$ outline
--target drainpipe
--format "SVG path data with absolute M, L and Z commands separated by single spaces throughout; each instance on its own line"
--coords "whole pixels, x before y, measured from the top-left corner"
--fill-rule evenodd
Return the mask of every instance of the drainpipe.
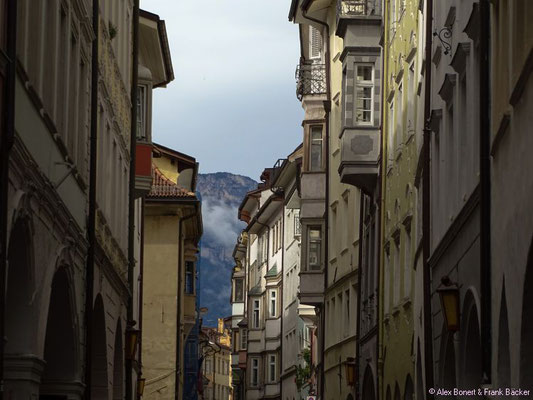
M 358 274 L 357 272 L 358 280 L 357 307 L 356 345 L 355 364 L 355 369 L 356 373 L 355 380 L 355 399 L 359 399 L 359 392 L 360 386 L 359 382 L 360 378 L 360 365 L 361 343 L 361 303 L 362 295 L 361 291 L 362 273 L 363 246 L 361 245 L 363 241 L 364 211 L 364 193 L 361 189 L 360 194 L 360 208 L 359 231 L 359 243 L 358 266 Z
M 6 3 L 6 11 L 4 23 L 6 24 L 6 54 L 7 60 L 4 92 L 2 93 L 3 117 L 2 132 L 0 150 L 0 190 L 1 196 L 0 201 L 1 205 L 0 212 L 0 338 L 5 338 L 5 298 L 7 278 L 7 250 L 8 207 L 9 175 L 9 155 L 14 142 L 15 128 L 15 93 L 16 71 L 16 42 L 17 0 L 8 0 Z M 0 399 L 3 399 L 4 383 L 4 363 L 5 341 L 0 339 Z
M 423 320 L 424 324 L 424 350 L 425 357 L 424 365 L 427 400 L 431 400 L 435 397 L 430 393 L 427 390 L 434 387 L 433 362 L 432 310 L 431 307 L 431 278 L 429 260 L 431 251 L 430 232 L 431 220 L 430 173 L 430 151 L 431 129 L 430 125 L 431 115 L 431 80 L 432 68 L 431 64 L 432 42 L 433 0 L 426 0 L 426 31 L 425 66 L 424 115 L 423 148 L 423 216 L 422 220 L 423 224 L 423 292 L 424 316 Z
M 324 236 L 324 298 L 328 284 L 328 273 L 329 243 L 328 239 L 329 217 L 329 158 L 329 131 L 331 106 L 330 69 L 330 47 L 329 43 L 330 37 L 330 29 L 328 24 L 317 19 L 308 16 L 307 11 L 310 1 L 306 5 L 302 4 L 302 14 L 305 19 L 319 24 L 325 27 L 326 33 L 325 47 L 326 47 L 325 53 L 326 87 L 326 101 L 324 102 L 325 114 L 325 152 L 326 156 L 325 181 L 326 188 L 325 199 L 325 208 L 324 219 L 325 223 Z M 321 322 L 322 326 L 321 345 L 322 349 L 321 366 L 321 376 L 320 399 L 324 399 L 324 364 L 326 324 L 325 319 L 325 307 L 322 303 Z
M 283 332 L 284 320 L 283 316 L 284 310 L 283 282 L 284 278 L 284 266 L 285 244 L 285 202 L 283 202 L 281 207 L 282 211 L 282 238 L 281 243 L 282 243 L 281 266 L 281 279 L 280 292 L 279 296 L 281 305 L 280 320 L 280 357 L 280 380 L 280 398 L 283 399 L 283 390 L 282 392 L 283 384 L 283 379 L 281 379 L 281 373 L 283 370 L 283 339 L 284 335 Z
M 199 201 L 196 200 L 191 203 L 196 207 L 194 212 L 179 219 L 178 239 L 180 243 L 180 252 L 178 262 L 177 302 L 176 321 L 176 350 L 175 355 L 176 359 L 175 380 L 175 400 L 180 400 L 180 377 L 182 368 L 181 361 L 181 353 L 180 349 L 181 345 L 181 315 L 182 295 L 181 291 L 182 283 L 182 271 L 184 271 L 184 265 L 185 255 L 184 257 L 185 247 L 182 240 L 183 230 L 183 223 L 187 220 L 199 215 Z
M 482 368 L 483 379 L 482 383 L 486 385 L 491 384 L 491 368 L 492 348 L 491 325 L 492 320 L 491 311 L 491 171 L 490 148 L 490 59 L 490 6 L 488 0 L 479 0 L 480 14 L 480 53 L 481 59 L 479 65 L 480 87 L 480 129 L 479 133 L 480 159 L 480 187 L 481 191 L 480 202 L 480 251 L 481 313 Z
M 93 311 L 94 283 L 94 273 L 96 238 L 96 193 L 97 171 L 98 115 L 98 96 L 99 62 L 98 56 L 99 48 L 99 0 L 93 0 L 92 9 L 93 28 L 94 38 L 92 44 L 91 77 L 91 121 L 90 128 L 89 195 L 89 205 L 87 225 L 88 247 L 86 275 L 85 300 L 85 315 L 86 343 L 85 360 L 86 364 L 85 373 L 85 399 L 92 399 L 91 394 L 92 384 L 91 380 L 92 368 L 92 333 Z
M 138 40 L 139 18 L 139 0 L 134 0 L 132 25 L 133 23 L 132 36 L 132 74 L 130 94 L 131 102 L 130 148 L 129 183 L 128 214 L 128 272 L 127 277 L 128 281 L 129 295 L 127 305 L 127 324 L 128 328 L 132 328 L 135 324 L 133 312 L 134 276 L 134 271 L 136 263 L 135 256 L 135 177 L 136 155 L 137 122 L 138 70 Z M 133 400 L 133 360 L 128 357 L 125 362 L 126 388 L 125 393 L 126 400 Z
M 144 270 L 144 242 L 145 232 L 144 228 L 145 202 L 143 198 L 141 201 L 141 224 L 140 253 L 139 267 L 140 267 L 138 284 L 139 286 L 138 313 L 139 323 L 139 337 L 138 341 L 139 345 L 138 361 L 140 369 L 139 370 L 139 377 L 143 376 L 142 375 L 142 361 L 143 327 L 143 296 L 144 288 L 143 284 L 144 280 L 143 278 Z

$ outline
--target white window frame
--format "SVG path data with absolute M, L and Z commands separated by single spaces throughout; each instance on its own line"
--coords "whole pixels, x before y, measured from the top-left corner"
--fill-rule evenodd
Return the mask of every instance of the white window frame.
M 320 30 L 309 24 L 309 60 L 320 60 L 322 55 L 322 36 Z M 318 49 L 318 53 L 315 53 L 314 49 L 315 45 Z M 315 42 L 318 40 L 318 43 Z
M 247 350 L 247 347 L 248 333 L 246 328 L 242 328 L 240 331 L 240 350 Z
M 269 292 L 269 316 L 272 318 L 277 318 L 277 290 L 272 288 Z
M 294 216 L 294 236 L 297 237 L 301 237 L 301 227 L 300 216 L 299 211 L 295 211 Z
M 374 83 L 375 79 L 375 69 L 374 64 L 368 63 L 355 63 L 355 68 L 354 85 L 355 83 L 354 94 L 355 98 L 354 105 L 354 124 L 358 126 L 370 126 L 374 125 L 374 119 L 375 85 Z M 365 88 L 371 88 L 370 107 L 370 121 L 357 121 L 357 115 L 358 87 Z M 359 76 L 358 71 L 359 67 L 371 67 L 371 80 L 363 80 L 359 81 L 358 76 Z
M 259 329 L 260 327 L 261 309 L 260 305 L 261 305 L 260 299 L 253 299 L 252 302 L 253 307 L 252 308 L 252 327 L 255 329 Z
M 250 370 L 251 374 L 250 377 L 250 386 L 255 387 L 259 386 L 259 379 L 260 365 L 259 358 L 257 357 L 252 357 L 251 360 L 251 366 Z
M 307 248 L 306 252 L 307 258 L 307 266 L 306 264 L 307 271 L 322 271 L 324 266 L 323 265 L 323 259 L 322 261 L 323 253 L 323 238 L 324 234 L 322 225 L 309 225 L 307 228 Z M 311 246 L 312 242 L 318 241 L 311 239 L 311 231 L 320 231 L 320 236 L 318 240 L 319 245 L 319 249 L 318 260 L 312 264 L 311 259 Z
M 268 357 L 268 382 L 271 383 L 275 383 L 277 380 L 277 354 L 269 354 Z
M 324 125 L 313 125 L 309 127 L 309 157 L 308 170 L 314 172 L 323 171 L 324 167 Z M 320 156 L 319 165 L 313 165 L 313 150 L 314 146 L 318 146 L 320 149 Z M 313 133 L 318 131 L 320 129 L 320 139 L 313 139 Z
M 138 140 L 142 140 L 149 141 L 147 125 L 147 101 L 148 85 L 142 84 L 138 84 L 138 91 L 137 108 L 138 106 L 137 115 L 137 130 L 136 134 Z

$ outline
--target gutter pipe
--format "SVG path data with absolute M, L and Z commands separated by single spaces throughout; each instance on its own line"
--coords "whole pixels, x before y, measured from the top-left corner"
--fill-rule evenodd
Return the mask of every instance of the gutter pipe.
M 329 235 L 328 236 L 329 222 L 329 163 L 330 159 L 329 154 L 329 131 L 331 106 L 330 69 L 330 47 L 329 43 L 330 37 L 330 29 L 328 24 L 317 19 L 308 16 L 307 12 L 310 1 L 304 0 L 302 7 L 302 14 L 305 19 L 321 25 L 325 27 L 327 37 L 324 41 L 326 48 L 325 52 L 326 86 L 326 101 L 324 102 L 325 116 L 325 152 L 326 156 L 325 181 L 326 188 L 325 199 L 324 226 L 325 226 L 324 233 L 324 297 L 327 291 L 328 283 Z M 322 328 L 321 343 L 322 350 L 321 371 L 320 399 L 324 399 L 324 388 L 325 384 L 324 380 L 325 374 L 325 337 L 326 333 L 325 310 L 324 304 L 322 304 L 321 319 Z
M 480 187 L 481 191 L 480 202 L 480 260 L 481 304 L 481 331 L 482 353 L 482 371 L 483 375 L 482 384 L 487 385 L 491 383 L 492 344 L 491 327 L 492 323 L 491 286 L 491 170 L 490 147 L 490 39 L 490 5 L 488 0 L 479 0 L 480 12 L 480 52 L 481 60 L 479 68 L 480 83 L 479 87 L 480 105 L 480 129 L 479 133 L 480 159 Z
M 129 295 L 127 305 L 127 329 L 132 329 L 135 324 L 133 312 L 134 276 L 134 270 L 136 265 L 135 254 L 135 179 L 136 154 L 137 122 L 138 70 L 139 19 L 139 0 L 134 0 L 132 25 L 133 23 L 132 52 L 132 74 L 130 94 L 131 102 L 130 148 L 129 183 L 128 214 L 128 272 L 127 277 L 128 281 Z M 133 360 L 127 357 L 125 364 L 126 385 L 125 396 L 126 400 L 133 400 Z
M 422 252 L 423 256 L 423 299 L 424 309 L 423 313 L 424 341 L 424 356 L 425 386 L 428 400 L 433 400 L 434 396 L 427 390 L 434 387 L 433 358 L 432 310 L 431 307 L 431 274 L 429 260 L 431 252 L 430 236 L 431 218 L 431 208 L 430 203 L 431 199 L 430 188 L 431 183 L 430 176 L 430 151 L 431 129 L 430 125 L 431 121 L 431 89 L 432 69 L 431 56 L 432 50 L 433 0 L 426 0 L 426 30 L 425 67 L 424 114 L 423 149 L 423 204 L 422 208 L 423 236 Z
M 96 246 L 96 194 L 97 172 L 98 115 L 98 91 L 99 69 L 99 0 L 93 0 L 92 5 L 92 14 L 94 38 L 92 44 L 91 75 L 91 105 L 90 146 L 89 207 L 87 225 L 88 246 L 85 295 L 85 328 L 86 332 L 85 355 L 85 399 L 91 399 L 92 383 L 92 337 L 94 285 L 95 252 Z
M 5 48 L 7 53 L 2 57 L 7 59 L 6 65 L 5 86 L 2 94 L 1 92 L 3 111 L 0 153 L 0 256 L 0 338 L 5 338 L 5 319 L 7 278 L 8 236 L 8 203 L 9 181 L 9 155 L 14 142 L 15 130 L 15 98 L 16 64 L 17 0 L 7 0 L 5 13 L 6 39 Z M 4 398 L 4 363 L 5 341 L 0 339 L 0 400 Z

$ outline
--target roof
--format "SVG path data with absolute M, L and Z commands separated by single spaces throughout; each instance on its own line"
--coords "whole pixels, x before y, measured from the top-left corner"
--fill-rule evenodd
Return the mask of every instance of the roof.
M 179 186 L 165 176 L 163 174 L 153 163 L 152 166 L 152 186 L 147 198 L 189 198 L 193 199 L 196 198 L 195 194 Z
M 266 273 L 265 277 L 273 277 L 277 276 L 278 272 L 277 267 L 277 265 L 275 265 Z

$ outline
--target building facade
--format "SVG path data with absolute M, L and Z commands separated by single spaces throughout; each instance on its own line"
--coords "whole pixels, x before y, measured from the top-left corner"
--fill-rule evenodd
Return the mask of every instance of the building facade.
M 415 321 L 413 311 L 414 256 L 417 248 L 415 238 L 416 193 L 415 185 L 420 145 L 421 135 L 417 135 L 419 110 L 420 101 L 419 92 L 421 61 L 418 38 L 419 34 L 419 5 L 416 1 L 391 0 L 384 3 L 383 80 L 383 116 L 382 131 L 383 137 L 382 178 L 383 207 L 381 217 L 382 238 L 380 246 L 381 255 L 380 326 L 380 356 L 383 366 L 380 373 L 383 378 L 380 386 L 381 396 L 386 399 L 399 398 L 412 399 L 414 395 L 414 357 L 413 346 Z
M 138 320 L 139 287 L 129 287 L 140 275 L 141 199 L 136 200 L 131 214 L 125 205 L 142 194 L 135 191 L 136 182 L 130 179 L 132 149 L 133 115 L 131 103 L 136 90 L 132 91 L 134 51 L 146 37 L 139 35 L 139 42 L 133 42 L 133 31 L 139 26 L 135 16 L 137 8 L 133 1 L 64 1 L 38 2 L 18 1 L 17 5 L 17 64 L 15 88 L 15 135 L 9 158 L 7 278 L 4 361 L 4 394 L 9 398 L 33 398 L 39 396 L 74 399 L 86 397 L 101 399 L 134 396 L 138 373 L 133 371 L 132 364 L 138 363 L 137 357 L 124 351 L 132 344 L 131 332 Z M 155 60 L 142 52 L 148 73 L 156 74 L 154 69 L 166 62 L 165 58 Z M 172 78 L 170 63 L 160 66 L 165 72 L 162 82 L 168 83 Z M 150 97 L 145 102 L 145 109 L 151 109 Z M 153 43 L 142 43 L 148 51 Z
M 144 265 L 142 322 L 143 326 L 143 375 L 146 380 L 144 398 L 171 399 L 183 397 L 184 378 L 185 346 L 187 337 L 196 323 L 196 265 L 199 242 L 202 232 L 201 205 L 195 193 L 198 164 L 193 158 L 160 145 L 154 145 L 153 174 L 152 188 L 145 201 L 144 218 L 144 238 L 143 255 Z
M 533 85 L 531 61 L 533 52 L 533 30 L 530 23 L 533 11 L 533 4 L 526 1 L 496 1 L 491 6 L 491 42 L 490 46 L 491 84 L 491 124 L 490 128 L 491 180 L 491 236 L 492 258 L 491 266 L 492 292 L 492 381 L 494 387 L 516 387 L 533 390 L 533 347 L 531 338 L 532 326 L 531 292 L 530 287 L 533 274 L 533 222 L 528 209 L 533 197 L 531 179 L 519 177 L 511 172 L 517 170 L 527 171 L 531 163 L 527 149 L 531 148 L 530 126 L 532 122 L 531 111 L 533 104 Z

